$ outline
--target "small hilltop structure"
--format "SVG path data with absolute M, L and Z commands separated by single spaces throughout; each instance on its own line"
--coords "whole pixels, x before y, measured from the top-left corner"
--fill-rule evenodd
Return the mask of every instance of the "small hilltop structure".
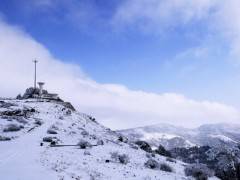
M 59 101 L 63 101 L 59 98 L 58 94 L 53 93 L 49 93 L 48 91 L 43 88 L 45 84 L 44 82 L 38 82 L 37 84 L 37 65 L 38 61 L 36 60 L 34 60 L 34 87 L 27 88 L 23 96 L 19 95 L 18 94 L 17 99 L 27 99 L 31 98 L 40 99 L 54 100 Z M 37 86 L 38 83 L 38 88 Z
M 32 61 L 34 62 L 34 87 L 27 88 L 25 92 L 22 97 L 20 94 L 15 98 L 20 100 L 29 99 L 35 99 L 41 101 L 45 100 L 48 101 L 53 101 L 64 106 L 64 107 L 69 109 L 73 111 L 75 111 L 75 109 L 73 105 L 69 102 L 65 102 L 57 95 L 59 94 L 50 93 L 46 90 L 43 88 L 45 84 L 44 82 L 38 82 L 37 84 L 37 65 L 38 61 L 36 60 Z M 38 83 L 38 88 L 37 86 Z

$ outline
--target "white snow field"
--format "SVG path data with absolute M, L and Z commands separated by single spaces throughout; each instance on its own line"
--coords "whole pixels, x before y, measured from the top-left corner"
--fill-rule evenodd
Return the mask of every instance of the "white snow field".
M 123 180 L 127 179 L 132 180 L 182 180 L 191 179 L 190 177 L 186 177 L 184 173 L 184 168 L 185 164 L 179 161 L 173 162 L 166 161 L 166 157 L 155 155 L 155 157 L 150 157 L 151 155 L 140 149 L 135 145 L 124 142 L 118 140 L 120 135 L 102 126 L 89 116 L 74 111 L 69 109 L 62 104 L 57 102 L 38 101 L 33 100 L 4 100 L 0 101 L 0 180 L 83 180 Z M 144 165 L 149 159 L 153 159 L 160 163 L 166 163 L 172 168 L 173 172 L 166 172 L 159 169 L 149 169 Z M 78 146 L 55 146 L 58 145 L 76 145 L 81 142 Z M 47 140 L 43 141 L 43 137 L 51 137 Z M 13 124 L 19 128 L 10 128 Z M 119 156 L 124 157 L 122 162 Z M 48 142 L 50 138 L 52 145 Z

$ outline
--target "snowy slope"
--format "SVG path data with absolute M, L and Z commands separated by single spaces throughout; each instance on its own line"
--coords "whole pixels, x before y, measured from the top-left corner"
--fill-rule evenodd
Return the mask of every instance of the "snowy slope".
M 80 179 L 101 179 L 105 180 L 110 179 L 118 180 L 129 179 L 159 179 L 163 180 L 190 179 L 184 175 L 184 163 L 179 161 L 173 162 L 166 161 L 166 157 L 161 156 L 149 157 L 145 151 L 139 149 L 133 144 L 121 142 L 118 134 L 102 126 L 89 116 L 71 110 L 65 107 L 62 103 L 31 100 L 4 100 L 0 102 L 0 136 L 2 139 L 0 142 L 0 179 L 9 180 L 55 180 Z M 160 163 L 167 163 L 173 170 L 173 172 L 167 172 L 156 169 L 149 169 L 144 165 L 150 158 Z M 50 146 L 50 142 L 43 142 L 44 137 L 53 137 L 57 145 L 75 145 L 79 142 L 88 142 L 86 149 L 82 149 L 78 146 Z M 128 157 L 126 163 L 120 163 L 117 155 L 125 155 Z M 10 123 L 20 128 L 14 131 L 10 131 L 6 130 Z

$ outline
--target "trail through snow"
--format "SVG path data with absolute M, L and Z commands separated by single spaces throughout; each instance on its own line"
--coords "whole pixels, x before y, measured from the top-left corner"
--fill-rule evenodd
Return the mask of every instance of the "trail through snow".
M 0 166 L 0 173 L 4 180 L 43 180 L 47 177 L 52 180 L 57 179 L 57 175 L 52 170 L 44 168 L 39 161 L 39 158 L 43 149 L 40 145 L 41 140 L 46 133 L 46 129 L 50 126 L 52 122 L 48 121 L 40 127 L 36 128 L 31 132 L 27 133 L 14 141 L 8 142 L 1 142 Z

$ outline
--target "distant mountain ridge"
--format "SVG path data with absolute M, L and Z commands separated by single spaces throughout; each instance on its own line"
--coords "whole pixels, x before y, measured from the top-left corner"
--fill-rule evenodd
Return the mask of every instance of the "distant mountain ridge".
M 223 123 L 219 124 L 206 124 L 201 126 L 197 128 L 191 129 L 171 125 L 167 124 L 160 124 L 142 127 L 123 130 L 117 131 L 123 134 L 128 137 L 132 141 L 139 140 L 143 140 L 147 142 L 154 148 L 158 147 L 160 143 L 162 145 L 167 149 L 172 149 L 178 147 L 183 147 L 188 148 L 186 147 L 201 146 L 206 146 L 206 145 L 215 147 L 222 146 L 234 146 L 240 144 L 240 125 L 230 124 L 226 124 Z

